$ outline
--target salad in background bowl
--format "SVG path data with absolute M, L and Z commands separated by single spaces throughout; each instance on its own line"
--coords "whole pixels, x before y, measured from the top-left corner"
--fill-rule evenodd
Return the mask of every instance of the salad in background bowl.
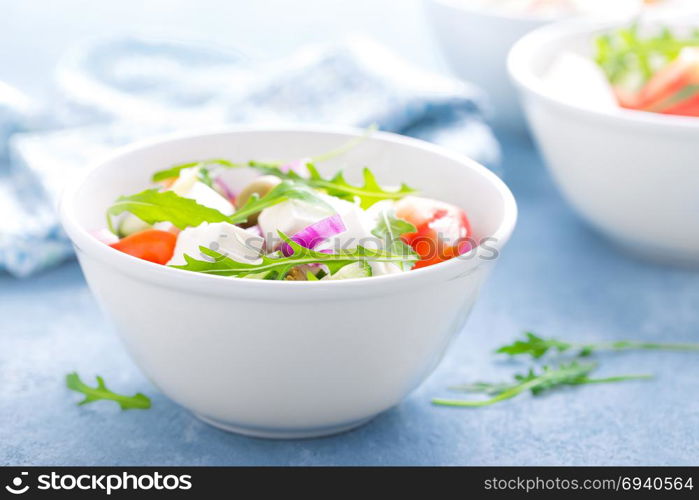
M 314 437 L 353 428 L 397 404 L 434 370 L 453 336 L 462 329 L 480 289 L 514 227 L 517 212 L 513 196 L 499 178 L 475 162 L 425 142 L 380 132 L 332 159 L 311 162 L 322 180 L 336 179 L 340 170 L 348 186 L 369 186 L 375 197 L 338 196 L 339 186 L 314 187 L 306 162 L 272 162 L 306 158 L 362 136 L 355 130 L 306 127 L 291 129 L 239 129 L 158 140 L 125 149 L 97 165 L 87 176 L 66 190 L 61 207 L 61 221 L 73 242 L 88 284 L 114 323 L 134 361 L 163 393 L 207 422 L 230 431 L 270 438 Z M 282 265 L 283 273 L 252 276 L 249 269 L 242 273 L 213 273 L 175 268 L 199 260 L 206 269 L 237 252 L 228 239 L 248 241 L 248 233 L 256 238 L 263 262 L 313 255 L 298 275 L 288 279 L 292 266 Z M 422 228 L 447 234 L 455 226 L 457 239 L 441 246 L 466 252 L 443 261 L 410 266 L 423 260 L 408 236 Z M 383 221 L 392 228 L 390 237 L 372 238 L 378 248 L 338 250 L 330 240 L 346 235 L 337 225 L 353 230 L 359 220 L 362 236 L 381 227 Z M 245 188 L 280 169 L 268 192 L 245 197 Z M 170 234 L 156 245 L 150 238 L 138 249 L 124 247 L 128 239 L 157 231 Z M 198 162 L 203 158 L 218 158 L 238 165 L 257 159 L 257 167 L 208 169 L 213 162 Z M 156 195 L 190 205 L 191 211 L 173 210 L 172 204 L 155 206 L 144 198 Z M 249 203 L 268 203 L 284 188 L 285 195 L 263 210 L 251 210 Z M 361 264 L 332 261 L 343 251 L 352 252 Z M 271 227 L 279 238 L 269 240 L 254 227 Z M 392 272 L 376 272 L 375 263 L 396 265 Z M 312 244 L 311 226 L 324 238 Z M 477 243 L 471 249 L 458 245 L 470 238 Z M 183 219 L 206 212 L 206 221 Z M 106 211 L 115 233 L 105 231 Z M 383 205 L 386 218 L 371 214 Z M 348 268 L 352 275 L 329 279 Z M 290 211 L 288 203 L 305 202 Z M 191 158 L 195 164 L 176 165 Z M 309 238 L 293 239 L 300 232 Z M 370 166 L 371 178 L 363 167 Z
M 646 15 L 665 15 L 677 12 L 699 12 L 699 4 L 690 0 L 426 0 L 426 10 L 436 38 L 450 66 L 457 76 L 475 84 L 488 93 L 494 108 L 494 124 L 501 128 L 521 132 L 525 130 L 525 122 L 515 90 L 508 77 L 506 63 L 508 52 L 516 41 L 531 31 L 556 21 L 561 21 L 575 17 L 584 18 L 595 23 L 621 19 L 630 20 L 642 13 Z
M 571 22 L 542 28 L 527 35 L 513 47 L 508 60 L 510 74 L 519 88 L 530 125 L 548 166 L 562 191 L 573 206 L 586 220 L 628 251 L 666 263 L 697 266 L 699 262 L 699 173 L 696 160 L 699 155 L 699 120 L 693 115 L 697 100 L 694 54 L 695 30 L 691 27 L 651 23 L 636 27 L 620 24 L 597 27 Z
M 652 28 L 644 33 L 636 24 L 600 35 L 596 40 L 595 62 L 602 68 L 617 102 L 623 108 L 667 114 L 699 117 L 699 28 L 674 30 L 666 26 Z

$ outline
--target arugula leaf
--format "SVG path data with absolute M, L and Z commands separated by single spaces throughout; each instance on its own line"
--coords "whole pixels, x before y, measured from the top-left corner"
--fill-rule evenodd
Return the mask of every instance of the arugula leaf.
M 506 383 L 492 384 L 482 382 L 454 388 L 457 390 L 469 392 L 482 392 L 488 394 L 495 394 L 492 398 L 485 400 L 469 400 L 433 399 L 432 403 L 439 406 L 462 407 L 477 407 L 488 406 L 517 396 L 527 391 L 536 396 L 544 392 L 558 387 L 617 382 L 624 381 L 650 379 L 653 375 L 645 374 L 622 375 L 604 378 L 590 378 L 589 374 L 598 366 L 594 363 L 582 364 L 573 362 L 569 364 L 562 364 L 555 368 L 546 366 L 538 373 L 531 369 L 525 375 L 515 375 L 514 383 Z
M 664 343 L 629 341 L 624 340 L 620 341 L 593 343 L 577 343 L 561 341 L 554 338 L 543 338 L 526 331 L 524 340 L 517 340 L 511 344 L 500 347 L 496 352 L 507 354 L 511 356 L 528 355 L 536 359 L 540 358 L 551 351 L 563 352 L 573 350 L 577 351 L 577 356 L 586 356 L 598 351 L 652 350 L 687 351 L 699 351 L 699 344 L 677 343 Z
M 208 176 L 210 167 L 215 166 L 227 168 L 236 168 L 244 166 L 225 159 L 217 158 L 200 161 L 190 162 L 176 165 L 167 169 L 155 172 L 152 176 L 152 182 L 160 182 L 172 178 L 178 177 L 183 169 L 198 167 L 200 167 L 200 172 L 202 176 Z
M 142 393 L 138 393 L 133 396 L 127 396 L 116 394 L 107 388 L 102 377 L 97 376 L 97 387 L 91 387 L 82 382 L 79 376 L 75 371 L 66 376 L 66 386 L 70 389 L 85 395 L 85 398 L 77 404 L 82 405 L 101 400 L 109 400 L 114 401 L 119 404 L 122 410 L 135 409 L 147 409 L 151 407 L 150 399 Z
M 275 186 L 271 191 L 261 198 L 257 194 L 253 194 L 243 206 L 238 209 L 231 217 L 230 215 L 228 222 L 234 224 L 245 223 L 250 216 L 278 203 L 291 199 L 295 199 L 325 207 L 329 213 L 335 213 L 334 209 L 323 200 L 317 192 L 304 185 L 292 181 L 286 180 Z
M 379 185 L 370 169 L 365 167 L 363 170 L 363 180 L 364 182 L 362 186 L 354 186 L 350 184 L 344 179 L 343 172 L 339 171 L 335 176 L 328 180 L 324 180 L 313 164 L 306 164 L 310 175 L 310 184 L 317 188 L 326 189 L 328 194 L 341 197 L 358 197 L 360 200 L 360 205 L 364 210 L 379 201 L 387 199 L 399 199 L 416 192 L 415 190 L 409 187 L 404 183 L 396 190 L 386 191 Z
M 324 179 L 312 163 L 305 163 L 309 176 L 305 178 L 293 170 L 283 171 L 277 164 L 263 163 L 252 161 L 248 166 L 268 175 L 274 175 L 283 179 L 287 179 L 306 184 L 311 187 L 324 190 L 330 195 L 346 199 L 359 198 L 361 207 L 366 209 L 378 201 L 389 199 L 396 200 L 417 192 L 415 189 L 411 188 L 404 183 L 396 190 L 386 190 L 380 186 L 371 170 L 367 168 L 363 168 L 363 185 L 355 186 L 347 182 L 342 171 L 337 172 L 332 178 Z
M 400 238 L 401 234 L 413 233 L 417 230 L 415 226 L 409 222 L 396 217 L 394 210 L 383 210 L 380 215 L 376 227 L 370 232 L 375 236 L 385 243 L 384 248 L 393 253 L 398 254 L 413 255 L 418 260 L 420 258 L 415 251 Z M 402 264 L 404 270 L 409 270 L 414 265 L 414 261 L 406 269 L 407 263 Z
M 384 210 L 380 216 L 376 227 L 371 233 L 380 238 L 388 237 L 391 242 L 400 241 L 400 235 L 408 233 L 413 233 L 417 231 L 416 227 L 411 223 L 403 219 L 398 218 L 392 210 Z
M 229 217 L 217 210 L 201 205 L 195 201 L 178 195 L 172 191 L 161 191 L 157 189 L 149 189 L 135 195 L 119 197 L 114 204 L 107 211 L 107 217 L 108 227 L 113 228 L 112 217 L 128 211 L 148 224 L 167 221 L 182 229 L 189 227 L 195 227 L 203 223 L 228 222 L 232 224 L 244 223 L 252 215 L 268 207 L 289 199 L 297 199 L 325 207 L 331 214 L 334 210 L 313 190 L 302 184 L 298 184 L 291 181 L 283 181 L 263 197 L 253 195 L 246 204 Z
M 553 339 L 544 339 L 531 332 L 525 332 L 526 340 L 517 340 L 509 345 L 503 346 L 496 350 L 497 353 L 503 353 L 512 356 L 523 354 L 528 354 L 537 359 L 541 357 L 552 349 L 562 352 L 572 348 L 571 344 Z
M 204 206 L 191 199 L 182 197 L 171 191 L 160 191 L 156 189 L 149 189 L 130 196 L 121 196 L 116 201 L 107 211 L 108 227 L 112 227 L 111 218 L 124 212 L 129 212 L 148 224 L 167 221 L 181 229 L 191 226 L 197 226 L 204 222 L 222 222 L 230 220 L 227 216 L 215 209 Z
M 246 166 L 243 164 L 238 164 L 222 158 L 214 158 L 207 160 L 192 162 L 175 165 L 167 169 L 155 172 L 152 177 L 152 182 L 158 182 L 177 177 L 180 175 L 181 170 L 196 167 L 200 167 L 200 176 L 204 179 L 209 178 L 211 167 L 236 168 Z M 376 124 L 371 124 L 361 136 L 352 139 L 335 149 L 311 158 L 311 162 L 323 162 L 344 154 L 352 149 L 367 139 L 378 128 Z M 276 163 L 277 167 L 283 163 Z M 284 162 L 285 165 L 290 162 Z
M 395 255 L 381 251 L 368 249 L 360 246 L 352 250 L 342 250 L 337 253 L 325 253 L 306 248 L 300 245 L 283 233 L 279 232 L 280 238 L 291 246 L 293 253 L 288 257 L 262 255 L 256 262 L 238 262 L 206 247 L 200 247 L 201 253 L 211 260 L 197 260 L 185 254 L 186 265 L 171 266 L 178 269 L 223 276 L 248 277 L 254 274 L 266 272 L 275 272 L 275 279 L 283 280 L 293 267 L 305 264 L 320 263 L 327 266 L 331 274 L 336 272 L 346 265 L 360 261 L 393 262 L 401 262 L 413 260 L 414 256 Z
M 363 171 L 363 183 L 360 187 L 349 184 L 341 171 L 331 178 L 325 180 L 311 162 L 305 163 L 309 176 L 305 177 L 292 170 L 286 171 L 282 169 L 282 163 L 267 163 L 251 161 L 246 165 L 265 174 L 272 175 L 317 189 L 325 190 L 328 194 L 342 198 L 353 200 L 359 198 L 362 208 L 367 208 L 376 202 L 387 199 L 399 199 L 417 191 L 403 184 L 397 190 L 386 190 L 379 185 L 373 173 L 367 167 Z M 153 182 L 157 182 L 179 176 L 183 169 L 197 167 L 201 168 L 198 176 L 201 181 L 211 185 L 211 176 L 210 171 L 211 167 L 238 168 L 244 166 L 221 158 L 180 164 L 157 172 L 152 177 Z M 327 153 L 314 157 L 312 161 L 322 162 L 345 153 L 367 138 L 377 128 L 371 125 L 363 136 L 355 138 L 336 149 Z

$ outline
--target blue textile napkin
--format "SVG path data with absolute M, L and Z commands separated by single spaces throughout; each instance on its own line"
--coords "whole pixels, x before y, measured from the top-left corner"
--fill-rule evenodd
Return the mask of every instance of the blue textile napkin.
M 0 144 L 9 139 L 9 170 L 0 179 L 0 211 L 11 216 L 0 218 L 0 267 L 17 276 L 26 276 L 61 262 L 73 252 L 58 224 L 54 209 L 64 184 L 93 160 L 115 148 L 140 139 L 176 131 L 199 130 L 226 124 L 276 124 L 320 123 L 364 127 L 376 123 L 380 128 L 432 141 L 461 152 L 493 168 L 500 158 L 498 144 L 482 118 L 483 95 L 471 85 L 414 67 L 376 43 L 365 39 L 352 39 L 339 45 L 308 47 L 287 58 L 274 61 L 250 61 L 239 55 L 196 45 L 133 38 L 109 40 L 83 47 L 66 56 L 57 69 L 58 101 L 37 111 L 8 89 L 5 100 L 0 86 Z M 0 147 L 0 158 L 8 153 Z

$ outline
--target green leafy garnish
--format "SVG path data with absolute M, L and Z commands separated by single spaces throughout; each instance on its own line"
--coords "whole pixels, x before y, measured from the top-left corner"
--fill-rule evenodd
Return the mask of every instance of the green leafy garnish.
M 338 148 L 329 152 L 311 158 L 305 165 L 308 171 L 309 176 L 305 177 L 290 169 L 286 171 L 281 167 L 290 162 L 261 162 L 251 161 L 246 165 L 265 174 L 272 175 L 317 189 L 321 189 L 333 196 L 352 200 L 359 198 L 362 208 L 367 208 L 378 201 L 388 199 L 399 199 L 416 191 L 403 183 L 397 190 L 386 190 L 379 185 L 373 173 L 366 167 L 363 172 L 363 183 L 360 187 L 349 184 L 341 171 L 331 178 L 325 179 L 321 176 L 313 163 L 326 161 L 347 152 L 369 137 L 376 127 L 372 124 L 361 137 L 354 138 Z M 237 168 L 245 166 L 225 159 L 217 158 L 200 161 L 183 163 L 155 173 L 152 177 L 153 182 L 157 182 L 172 178 L 178 177 L 183 169 L 199 167 L 198 177 L 201 181 L 211 185 L 211 176 L 210 169 L 215 168 Z
M 268 193 L 263 197 L 260 198 L 257 194 L 253 194 L 244 205 L 237 210 L 227 221 L 233 224 L 245 223 L 249 217 L 269 207 L 286 200 L 293 199 L 304 201 L 316 205 L 325 207 L 329 213 L 334 213 L 334 210 L 321 198 L 317 192 L 302 184 L 292 181 L 286 180 L 277 185 Z
M 171 191 L 160 191 L 156 189 L 149 189 L 133 195 L 119 197 L 116 201 L 107 211 L 108 227 L 113 228 L 112 217 L 125 212 L 129 212 L 140 219 L 149 224 L 167 221 L 181 229 L 192 226 L 197 226 L 204 222 L 220 222 L 229 221 L 229 217 L 215 209 L 204 206 L 191 199 L 182 197 Z
M 309 185 L 316 188 L 324 189 L 331 195 L 340 197 L 359 198 L 361 207 L 365 209 L 377 202 L 388 199 L 394 200 L 402 198 L 409 194 L 417 192 L 404 183 L 396 190 L 384 190 L 378 183 L 374 175 L 369 168 L 363 168 L 363 184 L 360 186 L 355 186 L 348 183 L 344 178 L 342 171 L 337 172 L 331 179 L 324 179 L 312 164 L 307 164 L 307 168 L 310 176 L 308 180 Z
M 593 363 L 583 364 L 575 362 L 568 364 L 562 364 L 556 368 L 545 366 L 538 373 L 531 368 L 525 375 L 515 375 L 513 383 L 502 383 L 492 384 L 483 382 L 451 388 L 463 392 L 479 392 L 494 395 L 491 399 L 481 400 L 433 399 L 432 403 L 436 405 L 455 407 L 479 407 L 488 406 L 514 397 L 529 390 L 534 395 L 559 387 L 618 382 L 632 380 L 650 379 L 653 375 L 645 374 L 624 375 L 602 378 L 590 378 L 589 374 L 598 366 Z
M 630 341 L 625 340 L 608 342 L 590 343 L 578 343 L 562 341 L 554 338 L 542 338 L 531 332 L 525 332 L 525 338 L 499 348 L 496 352 L 512 356 L 523 355 L 528 355 L 536 359 L 540 358 L 549 352 L 554 351 L 560 353 L 568 351 L 576 351 L 577 356 L 586 356 L 598 351 L 654 350 L 683 351 L 699 351 L 699 344 L 679 343 L 665 343 Z
M 212 260 L 196 260 L 188 255 L 184 256 L 187 264 L 172 267 L 185 270 L 222 276 L 249 277 L 254 274 L 263 273 L 274 273 L 274 279 L 284 280 L 293 267 L 305 264 L 318 263 L 326 265 L 331 274 L 336 272 L 346 265 L 356 262 L 368 261 L 381 262 L 394 262 L 399 263 L 414 260 L 414 256 L 394 255 L 383 251 L 373 250 L 360 246 L 352 250 L 341 250 L 337 253 L 325 253 L 306 248 L 298 244 L 283 233 L 279 232 L 280 238 L 292 247 L 293 254 L 287 257 L 279 255 L 275 256 L 262 255 L 257 261 L 245 263 L 233 260 L 215 251 L 205 247 L 200 247 L 200 252 Z
M 97 387 L 91 387 L 82 382 L 78 374 L 74 372 L 66 375 L 66 386 L 70 389 L 85 395 L 84 399 L 77 404 L 82 405 L 101 400 L 109 400 L 117 402 L 122 410 L 137 409 L 147 409 L 151 407 L 150 399 L 142 393 L 138 393 L 133 396 L 127 396 L 116 394 L 107 388 L 102 377 L 97 376 Z
M 238 164 L 222 158 L 214 158 L 200 161 L 191 162 L 175 165 L 167 169 L 155 172 L 152 177 L 152 182 L 158 182 L 178 177 L 183 169 L 198 167 L 200 168 L 200 177 L 204 183 L 209 177 L 211 168 L 239 168 L 245 166 L 244 164 Z M 340 146 L 330 151 L 315 156 L 310 159 L 311 162 L 316 163 L 323 162 L 344 154 L 363 142 L 377 130 L 378 126 L 372 123 L 364 132 L 361 136 L 353 138 Z M 275 163 L 277 166 L 291 162 L 284 162 L 282 163 Z
M 268 175 L 274 175 L 283 179 L 288 179 L 305 184 L 313 188 L 325 190 L 329 195 L 352 200 L 356 198 L 360 199 L 360 206 L 365 209 L 379 201 L 388 199 L 393 200 L 401 199 L 407 195 L 415 193 L 417 191 L 403 183 L 398 189 L 390 190 L 385 189 L 380 186 L 371 170 L 367 168 L 363 168 L 363 184 L 359 186 L 352 185 L 345 180 L 343 172 L 339 171 L 332 178 L 324 179 L 312 163 L 305 164 L 309 177 L 304 177 L 292 170 L 284 171 L 276 164 L 253 162 L 248 163 L 250 167 Z
M 644 84 L 661 68 L 678 57 L 681 50 L 686 47 L 699 47 L 699 31 L 696 30 L 684 37 L 676 36 L 670 29 L 665 28 L 655 35 L 642 36 L 639 32 L 639 28 L 636 24 L 599 36 L 596 40 L 596 49 L 595 60 L 602 68 L 613 85 L 621 84 L 637 88 Z
M 155 172 L 152 177 L 152 182 L 160 182 L 169 179 L 178 177 L 183 169 L 198 167 L 200 168 L 200 176 L 208 176 L 211 167 L 236 168 L 244 166 L 244 165 L 234 163 L 225 159 L 216 158 L 200 161 L 179 164 L 167 169 Z
M 413 255 L 417 261 L 419 257 L 415 251 L 400 238 L 401 234 L 413 233 L 417 230 L 415 226 L 409 222 L 396 217 L 394 212 L 390 210 L 384 210 L 379 216 L 376 227 L 371 231 L 373 235 L 380 239 L 385 244 L 384 248 L 390 252 L 396 254 Z M 403 270 L 409 270 L 415 262 L 403 263 Z
M 148 224 L 167 221 L 181 229 L 188 227 L 195 227 L 203 223 L 228 222 L 232 224 L 244 223 L 252 215 L 268 207 L 289 199 L 298 199 L 325 207 L 330 213 L 334 210 L 314 191 L 306 186 L 292 181 L 283 181 L 263 197 L 253 195 L 246 204 L 230 216 L 225 215 L 218 210 L 201 205 L 195 201 L 178 195 L 172 191 L 161 191 L 157 189 L 149 189 L 135 195 L 119 197 L 114 204 L 107 211 L 108 227 L 113 228 L 112 217 L 128 211 Z
M 567 351 L 571 346 L 571 344 L 553 339 L 544 339 L 531 332 L 525 332 L 525 340 L 517 340 L 511 344 L 500 347 L 495 351 L 513 356 L 524 354 L 528 354 L 537 359 L 541 357 L 550 350 L 556 350 L 559 352 Z

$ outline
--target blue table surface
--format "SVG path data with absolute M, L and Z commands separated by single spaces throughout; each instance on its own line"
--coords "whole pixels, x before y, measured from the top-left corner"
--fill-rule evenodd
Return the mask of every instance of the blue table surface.
M 695 464 L 699 462 L 699 356 L 687 353 L 629 353 L 599 356 L 600 375 L 653 372 L 655 380 L 565 389 L 534 398 L 529 395 L 481 410 L 431 407 L 430 398 L 447 395 L 446 386 L 467 381 L 505 379 L 528 366 L 526 362 L 504 360 L 491 355 L 494 347 L 512 340 L 526 329 L 571 340 L 639 339 L 669 341 L 699 341 L 699 273 L 659 266 L 629 258 L 585 225 L 560 198 L 532 145 L 525 139 L 509 138 L 504 141 L 506 178 L 519 203 L 520 221 L 467 325 L 436 372 L 403 403 L 353 432 L 317 440 L 273 441 L 246 438 L 210 428 L 157 392 L 129 359 L 111 326 L 99 311 L 75 261 L 23 282 L 0 274 L 0 464 L 65 465 L 236 465 L 416 464 L 515 465 Z M 109 402 L 76 407 L 79 396 L 65 389 L 63 375 L 75 369 L 86 377 L 101 374 L 112 387 L 124 393 L 144 392 L 152 398 L 151 410 L 123 412 Z M 427 52 L 405 51 L 428 65 L 438 65 Z M 421 40 L 404 43 L 388 30 L 395 46 L 421 45 Z M 33 67 L 14 75 L 14 82 L 28 80 Z M 415 9 L 401 16 L 418 26 Z M 52 54 L 45 52 L 37 60 L 51 61 Z M 21 22 L 10 27 L 20 37 Z M 0 53 L 0 62 L 14 56 Z M 360 7 L 355 22 L 366 14 Z

